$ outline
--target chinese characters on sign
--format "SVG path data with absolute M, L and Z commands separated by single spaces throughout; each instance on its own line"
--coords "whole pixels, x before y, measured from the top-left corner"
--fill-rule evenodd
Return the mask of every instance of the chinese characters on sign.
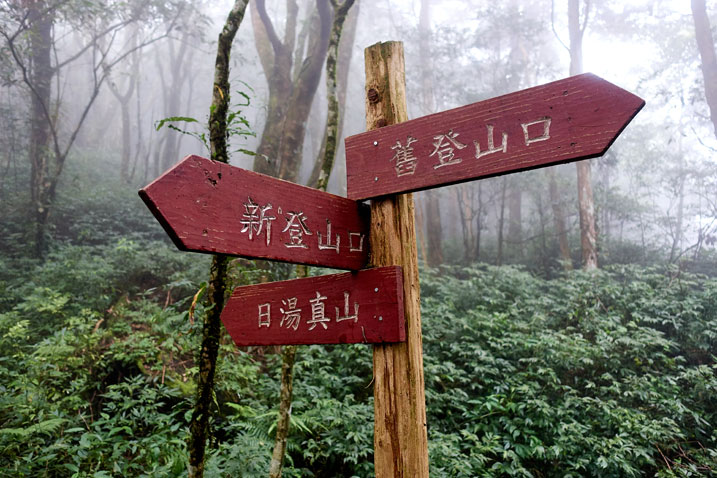
M 288 249 L 298 248 L 305 249 L 312 249 L 311 238 L 306 236 L 316 236 L 315 246 L 317 250 L 331 250 L 338 254 L 341 252 L 341 236 L 338 232 L 332 236 L 332 225 L 330 219 L 325 219 L 325 232 L 318 231 L 312 232 L 307 223 L 308 219 L 303 211 L 288 211 L 284 217 L 285 225 L 281 232 L 284 236 L 283 246 Z M 243 226 L 240 232 L 247 235 L 247 238 L 251 241 L 262 236 L 267 247 L 272 245 L 272 222 L 278 219 L 269 213 L 274 209 L 271 203 L 259 205 L 249 196 L 243 204 L 245 211 L 239 221 Z M 345 235 L 346 239 L 344 248 L 346 252 L 363 252 L 365 233 L 348 230 Z M 277 212 L 281 217 L 283 213 L 282 207 L 278 207 Z
M 395 161 L 395 169 L 398 176 L 410 175 L 415 172 L 417 159 L 414 157 L 413 148 L 411 145 L 417 141 L 414 137 L 408 136 L 403 146 L 400 141 L 397 140 L 395 145 L 390 148 L 395 151 L 395 154 L 391 160 L 391 161 Z
M 429 156 L 430 157 L 437 154 L 438 163 L 433 166 L 434 170 L 440 167 L 461 163 L 462 158 L 455 157 L 454 149 L 462 150 L 467 146 L 457 140 L 458 134 L 451 129 L 446 135 L 438 135 L 433 137 L 434 141 L 433 145 L 435 149 L 433 151 Z
M 316 296 L 308 301 L 310 305 L 310 317 L 304 322 L 310 332 L 319 325 L 326 331 L 332 318 L 325 315 L 325 302 L 328 298 L 317 291 Z M 290 297 L 281 300 L 282 307 L 278 308 L 281 314 L 281 319 L 278 326 L 289 329 L 298 330 L 302 319 L 302 308 L 297 308 L 298 297 Z M 347 320 L 358 321 L 358 314 L 359 306 L 358 302 L 353 302 L 353 315 L 349 315 L 351 307 L 350 304 L 350 291 L 343 291 L 344 302 L 342 315 L 339 317 L 339 307 L 335 307 L 336 314 L 335 319 L 335 323 Z M 257 305 L 258 328 L 265 327 L 271 327 L 271 303 L 267 302 Z
M 336 274 L 240 287 L 235 289 L 221 315 L 222 321 L 237 345 L 325 344 L 340 343 L 378 343 L 403 341 L 405 337 L 403 305 L 402 272 L 398 265 L 364 270 L 354 273 Z
M 602 155 L 644 105 L 642 99 L 594 75 L 582 74 L 547 84 L 373 130 L 346 138 L 347 196 L 352 199 L 362 200 L 416 191 L 595 157 Z
M 433 164 L 433 169 L 460 164 L 464 158 L 456 156 L 455 151 L 465 149 L 466 145 L 457 140 L 458 133 L 451 129 L 447 133 L 434 136 L 433 149 L 428 158 L 435 156 L 437 161 Z M 411 175 L 415 173 L 417 164 L 419 160 L 415 155 L 412 145 L 419 141 L 409 135 L 403 146 L 399 139 L 391 149 L 396 151 L 390 161 L 395 161 L 395 168 L 397 176 Z M 523 140 L 525 146 L 550 139 L 550 126 L 552 121 L 551 117 L 544 117 L 535 121 L 520 124 L 524 135 Z M 475 147 L 474 159 L 478 159 L 496 153 L 506 153 L 508 149 L 508 132 L 500 133 L 501 141 L 499 145 L 495 146 L 494 125 L 486 124 L 487 133 L 486 148 L 482 149 L 479 140 L 472 140 Z M 535 134 L 537 125 L 540 129 L 540 134 Z
M 368 206 L 345 198 L 197 156 L 188 156 L 152 183 L 140 191 L 140 195 L 175 243 L 182 250 L 233 255 L 342 269 L 359 270 L 367 266 L 369 245 L 368 232 L 370 215 Z

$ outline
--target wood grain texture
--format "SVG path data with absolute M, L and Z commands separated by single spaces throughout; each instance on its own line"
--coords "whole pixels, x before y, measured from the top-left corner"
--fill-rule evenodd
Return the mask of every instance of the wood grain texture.
M 348 198 L 359 200 L 403 192 L 410 192 L 482 178 L 600 156 L 604 153 L 645 104 L 642 99 L 594 75 L 587 73 L 469 105 L 349 137 L 345 139 Z M 396 157 L 401 150 L 410 157 Z
M 358 270 L 366 266 L 368 258 L 369 208 L 355 201 L 197 156 L 188 156 L 138 193 L 180 250 L 217 253 L 344 269 Z M 327 234 L 330 222 L 331 235 Z
M 256 345 L 325 344 L 399 342 L 405 340 L 403 313 L 403 293 L 401 268 L 394 266 L 344 273 L 239 287 L 235 289 L 222 313 L 221 318 L 227 330 L 238 346 Z
M 372 245 L 371 262 L 372 266 L 401 265 L 403 269 L 403 287 L 406 339 L 405 343 L 374 346 L 374 449 L 375 477 L 380 478 L 428 478 L 428 459 L 425 396 L 423 370 L 420 301 L 414 216 L 414 202 L 410 193 L 372 201 L 370 240 Z M 400 42 L 388 42 L 374 45 L 365 50 L 367 107 L 366 125 L 370 129 L 407 120 L 406 110 L 403 48 Z

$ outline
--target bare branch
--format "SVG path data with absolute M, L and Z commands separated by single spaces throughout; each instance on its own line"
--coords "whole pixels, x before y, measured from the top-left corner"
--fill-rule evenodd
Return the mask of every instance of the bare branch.
M 558 33 L 555 27 L 555 1 L 551 0 L 551 28 L 556 38 L 561 45 L 569 52 L 570 50 L 569 46 L 565 43 L 563 42 Z
M 591 4 L 590 0 L 585 0 L 585 11 L 584 18 L 582 24 L 579 28 L 581 36 L 581 38 L 588 24 L 589 17 L 590 13 Z
M 105 36 L 111 33 L 114 35 L 120 30 L 132 22 L 128 20 L 128 21 L 119 22 L 107 28 L 101 32 L 91 37 L 85 46 L 74 54 L 60 62 L 54 67 L 55 70 L 59 70 L 81 57 L 91 48 L 96 45 L 99 40 Z

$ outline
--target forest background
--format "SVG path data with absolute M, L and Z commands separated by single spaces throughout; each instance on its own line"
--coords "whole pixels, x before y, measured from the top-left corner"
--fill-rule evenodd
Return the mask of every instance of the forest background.
M 431 474 L 438 476 L 712 476 L 717 468 L 717 253 L 717 63 L 714 44 L 717 6 L 714 1 L 416 1 L 357 0 L 347 15 L 337 59 L 341 138 L 364 131 L 363 48 L 382 40 L 404 41 L 409 115 L 417 117 L 589 71 L 641 96 L 648 104 L 603 158 L 590 160 L 587 175 L 573 164 L 463 184 L 416 195 Z M 187 434 L 194 404 L 210 257 L 176 250 L 135 192 L 189 153 L 206 156 L 216 37 L 231 6 L 223 2 L 38 0 L 0 3 L 0 367 L 0 476 L 185 476 L 188 470 Z M 327 113 L 325 67 L 333 8 L 329 1 L 258 1 L 250 3 L 231 52 L 230 163 L 310 185 L 319 179 Z M 299 347 L 284 476 L 372 476 L 373 415 L 371 348 L 360 345 Z M 276 348 L 238 348 L 223 334 L 214 389 L 205 476 L 267 476 L 276 431 L 282 356 Z M 237 259 L 229 264 L 230 283 L 237 285 L 295 276 L 293 267 Z M 345 165 L 341 140 L 327 190 L 345 196 Z M 595 230 L 591 246 L 589 215 Z

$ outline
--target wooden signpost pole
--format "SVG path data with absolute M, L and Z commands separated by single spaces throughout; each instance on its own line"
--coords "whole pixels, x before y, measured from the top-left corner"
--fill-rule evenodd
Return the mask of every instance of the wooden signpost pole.
M 412 193 L 394 195 L 372 201 L 370 234 L 371 252 L 371 266 L 401 265 L 403 269 L 403 286 L 406 342 L 374 346 L 374 412 L 375 416 L 374 449 L 375 477 L 380 478 L 393 478 L 402 477 L 419 478 L 428 477 L 428 457 L 419 288 L 416 241 L 414 225 L 414 205 Z M 407 120 L 403 46 L 399 41 L 374 44 L 365 50 L 366 88 L 366 122 L 368 131 Z
M 400 42 L 377 43 L 365 50 L 367 132 L 346 139 L 348 199 L 342 198 L 196 156 L 189 156 L 141 191 L 140 195 L 179 248 L 190 251 L 219 253 L 354 270 L 363 269 L 369 255 L 365 237 L 369 237 L 372 270 L 236 289 L 222 319 L 237 344 L 377 343 L 374 348 L 374 453 L 376 478 L 427 478 L 429 472 L 417 252 L 412 191 L 601 156 L 644 105 L 644 100 L 588 73 L 410 121 L 407 117 L 403 47 Z M 372 198 L 369 229 L 364 205 L 355 201 Z M 474 143 L 475 157 L 463 156 L 470 140 Z

